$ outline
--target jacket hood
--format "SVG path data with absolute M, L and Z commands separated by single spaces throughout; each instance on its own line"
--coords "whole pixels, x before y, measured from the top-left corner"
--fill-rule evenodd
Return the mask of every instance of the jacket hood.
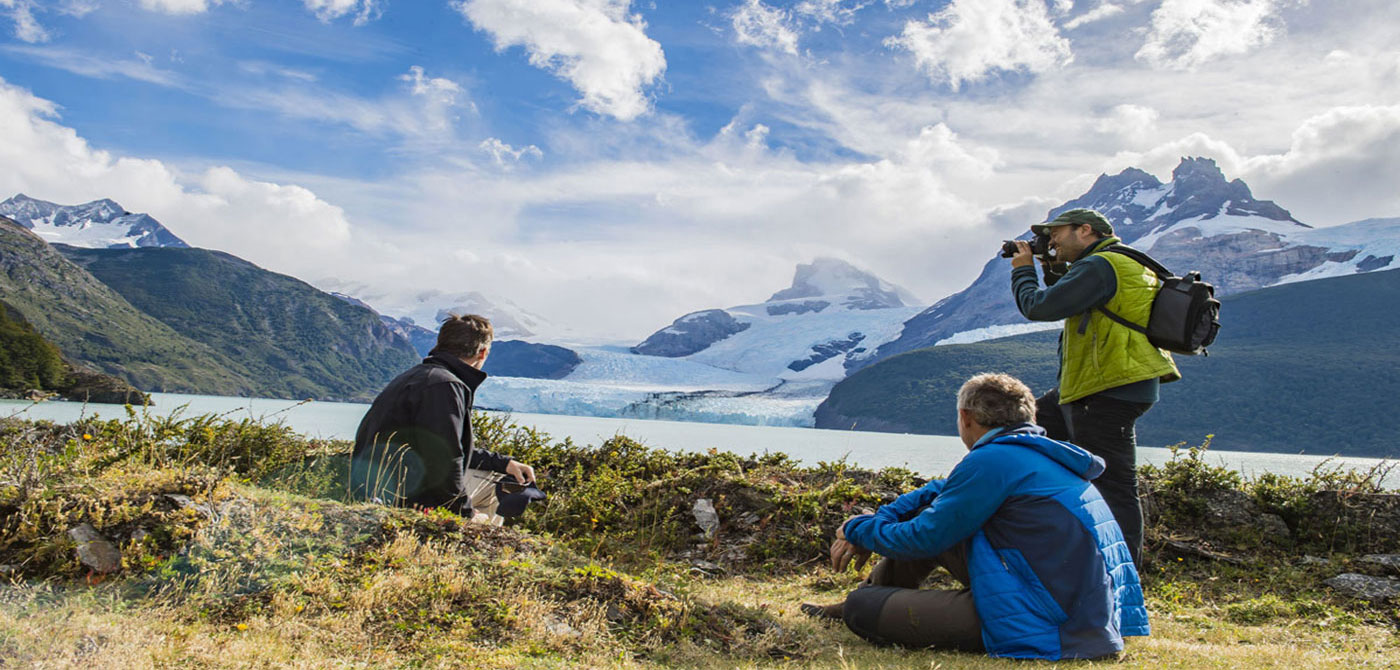
M 1046 437 L 1044 428 L 1028 423 L 1009 427 L 984 444 L 1012 444 L 1031 449 L 1053 460 L 1085 480 L 1092 480 L 1100 476 L 1105 470 L 1105 462 L 1099 457 L 1074 444 L 1056 440 Z

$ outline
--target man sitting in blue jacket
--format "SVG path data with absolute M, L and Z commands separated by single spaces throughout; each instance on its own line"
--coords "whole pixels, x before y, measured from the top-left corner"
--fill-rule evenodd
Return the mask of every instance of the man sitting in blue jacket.
M 998 657 L 1055 659 L 1104 657 L 1123 650 L 1123 637 L 1150 634 L 1137 573 L 1121 531 L 1107 505 L 1090 481 L 1104 471 L 1103 460 L 1074 445 L 1049 439 L 1032 421 L 1036 408 L 1035 398 L 1023 383 L 1005 374 L 984 374 L 971 378 L 958 392 L 958 433 L 969 451 L 948 476 L 902 496 L 871 515 L 855 516 L 838 528 L 831 550 L 832 565 L 841 571 L 854 559 L 858 570 L 873 552 L 884 556 L 861 586 L 836 606 L 802 605 L 808 614 L 843 619 L 852 631 L 873 643 L 983 651 Z M 968 588 L 957 590 L 919 590 L 922 580 L 940 565 Z

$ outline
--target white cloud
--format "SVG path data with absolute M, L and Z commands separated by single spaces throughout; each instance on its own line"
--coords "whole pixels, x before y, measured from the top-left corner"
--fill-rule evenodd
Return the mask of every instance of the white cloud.
M 39 47 L 9 46 L 0 48 L 9 53 L 18 54 L 48 66 L 83 76 L 99 79 L 125 78 L 164 86 L 181 87 L 179 79 L 174 73 L 153 66 L 149 56 L 136 52 L 137 59 L 124 59 L 102 58 L 75 51 L 54 47 Z
M 421 112 L 420 118 L 426 122 L 426 130 L 441 132 L 450 131 L 455 119 L 453 111 L 458 105 L 458 96 L 463 92 L 460 85 L 449 79 L 437 77 L 426 77 L 422 66 L 413 65 L 408 73 L 400 75 L 399 79 L 409 83 L 411 95 L 420 99 L 415 103 Z M 475 112 L 475 106 L 468 102 L 468 108 Z
M 1282 28 L 1277 14 L 1284 0 L 1165 0 L 1153 14 L 1147 41 L 1136 54 L 1135 58 L 1158 68 L 1192 70 L 1207 62 L 1225 56 L 1242 54 L 1271 42 Z
M 1134 142 L 1150 139 L 1156 128 L 1160 115 L 1156 109 L 1139 105 L 1126 103 L 1114 106 L 1107 115 L 1099 119 L 1097 126 L 1098 131 L 1105 134 L 1114 135 L 1127 141 Z
M 773 49 L 793 55 L 797 55 L 798 35 L 788 24 L 788 16 L 786 12 L 766 5 L 759 0 L 749 0 L 735 8 L 730 15 L 736 39 L 740 44 Z
M 537 159 L 543 158 L 543 153 L 536 145 L 530 145 L 517 149 L 497 138 L 491 137 L 481 142 L 477 147 L 491 156 L 493 160 L 498 166 L 508 169 L 529 155 Z
M 887 39 L 886 45 L 905 49 L 914 54 L 918 66 L 936 83 L 946 83 L 956 92 L 962 83 L 980 81 L 996 71 L 1022 71 L 1041 73 L 1069 63 L 1073 58 L 1068 40 L 1062 37 L 1050 20 L 1045 0 L 954 0 L 947 7 L 929 17 L 927 22 L 910 21 L 905 24 L 902 35 Z
M 382 13 L 383 0 L 303 0 L 304 6 L 315 14 L 318 19 L 324 22 L 328 22 L 350 14 L 354 14 L 353 24 L 359 27 L 379 17 Z
M 1400 106 L 1367 105 L 1335 108 L 1308 119 L 1293 132 L 1289 148 L 1282 154 L 1256 156 L 1246 161 L 1243 175 L 1257 192 L 1274 193 L 1302 221 L 1316 225 L 1334 225 L 1364 218 L 1400 216 L 1400 190 L 1395 189 L 1400 171 Z
M 295 84 L 222 87 L 206 92 L 216 101 L 228 107 L 273 111 L 286 117 L 342 124 L 373 135 L 395 135 L 411 138 L 452 138 L 460 110 L 477 111 L 471 100 L 463 100 L 463 87 L 450 79 L 427 76 L 422 67 L 416 65 L 396 78 L 404 84 L 404 90 L 375 98 L 361 97 L 317 86 L 301 77 L 287 77 L 282 71 L 276 74 L 295 80 Z
M 651 105 L 643 91 L 664 73 L 666 61 L 660 45 L 645 34 L 646 25 L 639 15 L 629 14 L 630 0 L 452 0 L 452 6 L 464 15 L 476 28 L 492 35 L 498 50 L 520 45 L 527 51 L 532 66 L 548 70 L 567 81 L 582 94 L 581 106 L 594 112 L 629 121 L 650 111 Z
M 100 7 L 100 0 L 65 0 L 59 3 L 57 10 L 62 13 L 76 17 L 81 18 L 94 11 Z
M 173 15 L 187 15 L 204 13 L 212 6 L 223 4 L 232 0 L 140 0 L 140 6 L 146 10 Z
M 840 25 L 847 25 L 854 21 L 856 13 L 865 8 L 868 3 L 857 0 L 803 0 L 794 7 L 794 11 L 799 15 L 812 19 L 820 23 L 830 23 Z
M 1082 26 L 1124 13 L 1124 7 L 1105 0 L 1093 9 L 1065 22 L 1062 26 L 1067 30 L 1073 30 Z
M 343 212 L 303 188 L 249 179 L 226 167 L 211 168 L 188 179 L 160 161 L 116 156 L 95 148 L 73 130 L 58 123 L 55 104 L 0 80 L 0 137 L 0 162 L 10 167 L 0 173 L 0 194 L 26 193 L 34 197 L 70 205 L 110 196 L 132 211 L 148 212 L 193 245 L 226 250 L 256 263 L 283 272 L 305 268 L 306 261 L 319 256 L 334 264 L 349 245 L 349 228 Z
M 47 42 L 51 38 L 45 28 L 37 22 L 34 16 L 35 3 L 31 0 L 0 0 L 0 8 L 6 9 L 15 26 L 14 31 L 15 37 L 29 44 Z

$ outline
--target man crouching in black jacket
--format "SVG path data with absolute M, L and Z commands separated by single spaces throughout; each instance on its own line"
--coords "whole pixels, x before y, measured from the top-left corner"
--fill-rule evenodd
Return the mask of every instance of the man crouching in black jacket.
M 441 324 L 435 348 L 423 362 L 393 379 L 374 401 L 357 430 L 352 462 L 352 491 L 365 498 L 405 506 L 425 508 L 444 507 L 472 520 L 501 522 L 494 516 L 496 504 L 494 483 L 502 472 L 522 484 L 535 482 L 534 468 L 504 455 L 474 447 L 470 417 L 475 391 L 488 375 L 480 370 L 489 353 L 494 331 L 488 319 L 477 315 L 451 316 Z

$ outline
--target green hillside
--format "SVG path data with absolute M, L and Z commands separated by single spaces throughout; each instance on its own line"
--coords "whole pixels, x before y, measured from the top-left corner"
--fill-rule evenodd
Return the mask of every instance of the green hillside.
M 33 330 L 32 326 L 14 309 L 0 300 L 0 389 L 22 389 L 55 390 L 63 386 L 66 380 L 66 367 L 58 349 Z
M 1223 299 L 1221 335 L 1207 357 L 1176 357 L 1185 379 L 1162 387 L 1162 399 L 1138 424 L 1139 442 L 1149 447 L 1197 441 L 1213 433 L 1215 447 L 1232 450 L 1400 457 L 1400 446 L 1387 419 L 1400 396 L 1400 354 L 1394 333 L 1400 324 L 1400 271 L 1384 271 L 1277 286 Z M 954 434 L 955 389 L 968 377 L 981 371 L 1005 371 L 1022 378 L 1039 394 L 1054 384 L 1057 333 L 1052 331 L 972 344 L 925 348 L 888 359 L 861 371 L 838 384 L 817 412 L 817 426 L 825 428 Z
M 130 304 L 122 296 L 62 256 L 41 239 L 14 222 L 0 216 L 0 296 L 42 335 L 74 363 L 85 364 L 123 379 L 145 391 L 196 392 L 237 395 L 252 392 L 252 381 L 223 363 L 220 356 L 208 346 L 185 337 Z
M 369 399 L 392 377 L 420 360 L 410 343 L 390 331 L 373 311 L 339 299 L 291 277 L 270 272 L 229 254 L 201 249 L 165 248 L 115 249 L 86 249 L 57 245 L 58 251 L 122 295 L 128 302 L 185 336 L 210 347 L 252 381 L 254 395 L 293 398 Z

